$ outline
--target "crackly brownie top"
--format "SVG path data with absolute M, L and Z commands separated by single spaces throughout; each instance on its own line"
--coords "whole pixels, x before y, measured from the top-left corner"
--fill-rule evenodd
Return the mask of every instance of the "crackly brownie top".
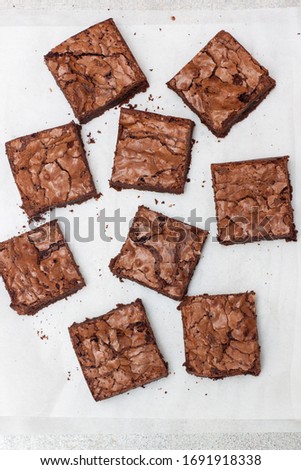
M 43 304 L 54 298 L 62 296 L 83 287 L 84 283 L 56 221 L 52 221 L 34 230 L 0 243 L 0 271 L 12 300 L 12 307 L 20 314 L 29 314 Z
M 153 211 L 141 205 L 136 214 L 127 239 L 121 250 L 120 254 L 111 262 L 111 268 L 113 273 L 120 277 L 124 277 L 134 280 L 176 299 L 181 299 L 185 294 L 194 269 L 199 259 L 203 245 L 206 239 L 208 232 Z
M 53 49 L 45 57 L 47 65 L 65 94 L 76 115 L 80 119 L 106 105 L 128 89 L 146 79 L 138 65 L 112 19 L 108 19 L 91 27 L 68 39 Z
M 191 134 L 194 123 L 190 120 L 122 108 L 120 113 L 119 130 L 111 182 L 132 186 L 143 189 L 151 187 L 155 190 L 157 188 L 168 191 L 183 191 L 187 170 L 187 162 L 189 161 L 191 145 Z
M 273 81 L 268 75 L 268 71 L 263 67 L 228 33 L 224 31 L 220 31 L 169 83 L 171 87 L 180 92 L 195 110 L 216 133 L 222 133 L 224 123 L 234 114 L 240 114 L 258 94 L 260 94 L 267 85 L 272 86 Z
M 150 382 L 167 375 L 167 366 L 162 357 L 158 348 L 141 301 L 138 299 L 129 305 L 118 305 L 117 308 L 100 317 L 79 323 L 74 323 L 69 329 L 73 345 L 88 385 L 95 400 L 102 400 Z
M 218 223 L 218 235 L 221 242 L 228 243 L 240 241 L 250 241 L 259 239 L 288 238 L 295 239 L 296 235 L 293 220 L 293 212 L 291 204 L 291 190 L 287 166 L 289 157 L 279 157 L 277 158 L 252 160 L 211 165 Z
M 215 378 L 248 373 L 256 375 L 260 372 L 259 350 L 256 321 L 255 306 L 255 292 L 248 292 L 243 294 L 221 295 L 203 295 L 185 298 L 178 308 L 181 310 L 184 330 L 184 336 L 186 360 L 185 364 L 188 372 L 200 376 Z
M 43 212 L 52 207 L 59 205 L 64 205 L 82 198 L 96 196 L 96 191 L 86 159 L 79 132 L 79 127 L 73 122 L 66 125 L 18 138 L 6 143 L 6 150 L 13 172 L 15 180 L 21 195 L 24 209 L 30 217 Z

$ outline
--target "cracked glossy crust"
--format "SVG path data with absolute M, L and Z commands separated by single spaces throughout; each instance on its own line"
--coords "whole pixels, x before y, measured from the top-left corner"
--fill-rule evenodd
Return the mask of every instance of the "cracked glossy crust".
M 264 240 L 285 239 L 289 241 L 296 241 L 297 233 L 294 223 L 293 209 L 291 204 L 292 192 L 288 170 L 288 156 L 217 164 L 212 164 L 211 168 L 217 218 L 218 236 L 218 241 L 226 245 Z
M 257 376 L 260 372 L 260 350 L 257 331 L 255 305 L 255 293 L 251 291 L 246 293 L 223 295 L 202 295 L 185 298 L 178 308 L 182 314 L 186 360 L 184 364 L 188 373 L 198 376 L 216 379 L 230 376 L 251 374 Z
M 164 360 L 157 346 L 156 341 L 141 300 L 137 298 L 135 302 L 126 305 L 120 304 L 114 309 L 105 315 L 79 323 L 74 323 L 69 329 L 71 340 L 85 378 L 89 388 L 95 400 L 98 401 L 106 399 L 167 376 L 168 374 L 167 364 Z
M 117 142 L 110 186 L 117 190 L 126 189 L 136 189 L 179 194 L 183 193 L 191 158 L 192 134 L 194 124 L 191 120 L 135 110 L 122 108 L 120 114 Z
M 121 279 L 129 279 L 154 290 L 175 300 L 181 300 L 187 292 L 188 286 L 201 255 L 202 249 L 207 237 L 208 232 L 151 210 L 141 205 L 136 214 L 127 239 L 118 255 L 110 261 L 110 268 L 112 273 Z
M 276 83 L 269 75 L 268 70 L 261 66 L 228 32 L 220 31 L 201 51 L 168 82 L 167 86 L 176 92 L 183 100 L 199 117 L 204 124 L 218 137 L 225 137 L 233 125 L 247 117 L 249 113 L 257 107 L 274 87 Z
M 64 207 L 69 204 L 80 203 L 93 197 L 98 197 L 86 157 L 80 133 L 80 126 L 71 121 L 71 123 L 18 138 L 6 143 L 6 151 L 14 178 L 22 199 L 22 207 L 30 218 L 36 217 L 54 207 Z
M 0 243 L 0 273 L 3 278 L 7 290 L 11 298 L 11 307 L 20 315 L 34 315 L 41 309 L 76 292 L 85 286 L 85 282 L 69 248 L 64 239 L 58 224 L 56 220 L 41 226 L 34 230 Z
M 76 117 L 81 123 L 85 123 L 102 114 L 107 110 L 122 103 L 126 102 L 137 93 L 146 90 L 149 86 L 147 80 L 112 19 L 108 19 L 89 28 L 68 39 L 50 51 L 45 57 L 46 64 L 71 106 Z

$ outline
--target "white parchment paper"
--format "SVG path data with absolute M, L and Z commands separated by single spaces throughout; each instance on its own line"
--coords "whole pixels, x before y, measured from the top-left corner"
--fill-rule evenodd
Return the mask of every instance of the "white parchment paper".
M 65 38 L 112 15 L 150 82 L 150 88 L 130 101 L 139 108 L 192 119 L 196 122 L 191 169 L 184 195 L 178 196 L 136 191 L 117 192 L 108 186 L 116 140 L 119 109 L 113 109 L 82 128 L 91 169 L 102 198 L 56 211 L 75 257 L 87 282 L 87 287 L 67 300 L 60 301 L 33 317 L 20 317 L 9 307 L 10 299 L 1 280 L 0 285 L 0 417 L 27 418 L 101 419 L 103 433 L 126 423 L 138 422 L 142 430 L 151 429 L 151 422 L 177 433 L 183 423 L 189 423 L 189 430 L 197 429 L 197 423 L 216 419 L 216 427 L 225 420 L 301 420 L 301 349 L 300 242 L 275 241 L 225 247 L 215 242 L 215 224 L 210 225 L 211 235 L 189 288 L 189 294 L 238 292 L 254 289 L 257 295 L 258 328 L 262 353 L 262 372 L 259 377 L 246 376 L 213 381 L 188 375 L 182 365 L 184 358 L 181 321 L 176 302 L 128 281 L 121 283 L 108 270 L 109 261 L 120 249 L 122 242 L 115 239 L 113 222 L 107 221 L 106 235 L 113 239 L 106 242 L 100 239 L 97 218 L 103 209 L 112 217 L 116 208 L 127 221 L 121 224 L 121 235 L 126 236 L 130 220 L 141 203 L 172 217 L 188 217 L 194 208 L 202 228 L 215 215 L 209 163 L 269 156 L 291 155 L 289 168 L 294 191 L 293 203 L 297 229 L 300 225 L 301 173 L 301 83 L 301 35 L 300 10 L 296 9 L 251 11 L 195 12 L 176 11 L 176 20 L 171 20 L 172 12 L 125 12 L 99 11 L 46 12 L 0 13 L 0 162 L 0 239 L 4 240 L 28 229 L 27 219 L 19 207 L 21 202 L 5 155 L 4 142 L 15 137 L 69 122 L 73 117 L 71 109 L 43 62 L 43 55 Z M 137 296 L 142 298 L 162 352 L 170 367 L 170 377 L 101 403 L 95 403 L 86 385 L 70 342 L 67 328 L 71 323 L 105 313 L 119 303 L 133 301 Z M 234 127 L 225 139 L 216 139 L 165 83 L 220 29 L 228 29 L 269 71 L 278 84 L 265 101 L 245 120 Z M 79 240 L 79 235 L 84 238 L 90 235 L 90 241 Z M 96 142 L 89 144 L 89 132 Z

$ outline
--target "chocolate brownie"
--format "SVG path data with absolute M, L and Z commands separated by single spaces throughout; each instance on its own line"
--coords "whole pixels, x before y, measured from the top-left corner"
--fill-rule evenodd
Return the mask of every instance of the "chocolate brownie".
M 69 204 L 80 203 L 90 198 L 98 196 L 88 165 L 80 133 L 80 127 L 73 122 L 65 125 L 45 130 L 29 135 L 17 138 L 6 143 L 6 151 L 14 178 L 20 193 L 23 203 L 22 207 L 30 218 L 38 216 L 42 213 L 54 207 L 63 207 Z
M 288 156 L 282 157 L 268 158 L 211 165 L 217 219 L 218 235 L 219 242 L 226 245 L 263 240 L 271 240 L 284 238 L 288 241 L 296 241 L 296 233 L 291 202 L 292 192 L 288 170 Z
M 0 274 L 4 280 L 6 288 L 11 298 L 11 306 L 20 315 L 33 315 L 43 308 L 78 291 L 85 286 L 85 282 L 64 239 L 56 219 L 33 230 L 0 243 Z
M 81 323 L 73 323 L 69 329 L 71 340 L 83 373 L 89 388 L 95 400 L 98 401 L 106 399 L 167 376 L 168 374 L 167 364 L 164 360 L 159 350 L 151 327 L 141 300 L 137 298 L 135 302 L 126 305 L 120 304 L 108 313 L 93 319 L 88 319 Z
M 268 94 L 275 85 L 275 81 L 269 76 L 268 70 L 262 66 L 244 49 L 242 45 L 228 33 L 221 30 L 199 53 L 168 82 L 167 86 L 176 92 L 183 100 L 199 117 L 204 124 L 218 137 L 225 137 L 233 125 L 248 116 L 251 111 L 255 109 Z
M 135 216 L 126 241 L 122 247 L 120 253 L 111 261 L 110 266 L 112 273 L 121 279 L 128 279 L 137 282 L 158 292 L 176 300 L 181 300 L 187 292 L 188 286 L 200 257 L 208 232 L 153 211 L 144 206 L 140 206 Z
M 257 331 L 255 305 L 255 293 L 251 291 L 246 293 L 223 295 L 202 295 L 185 298 L 178 308 L 182 313 L 182 317 L 184 332 L 185 354 L 186 360 L 184 364 L 188 373 L 201 377 L 218 378 L 246 374 L 258 375 L 260 371 L 260 350 Z
M 108 109 L 127 101 L 137 93 L 146 90 L 149 85 L 144 75 L 112 19 L 108 19 L 89 28 L 71 37 L 52 49 L 45 57 L 45 62 L 72 108 L 75 115 L 81 123 L 85 123 L 102 114 Z
M 183 193 L 191 158 L 192 134 L 194 124 L 191 120 L 136 110 L 121 108 L 119 126 L 112 177 L 109 185 L 118 190 L 131 188 L 136 189 L 180 194 Z

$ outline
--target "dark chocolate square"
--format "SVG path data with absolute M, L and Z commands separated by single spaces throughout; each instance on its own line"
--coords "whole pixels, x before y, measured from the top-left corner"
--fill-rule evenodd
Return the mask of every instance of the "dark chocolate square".
M 120 304 L 108 313 L 93 319 L 88 319 L 81 323 L 73 323 L 69 329 L 71 340 L 83 373 L 89 388 L 95 400 L 100 401 L 128 391 L 137 387 L 143 386 L 151 382 L 167 376 L 168 372 L 167 365 L 160 352 L 141 300 L 137 298 L 135 302 L 126 305 Z
M 191 120 L 136 110 L 121 108 L 115 157 L 110 186 L 118 190 L 125 189 L 134 189 L 174 193 L 178 194 L 183 193 L 191 158 L 192 134 L 194 124 Z
M 292 192 L 288 170 L 288 156 L 281 157 L 252 160 L 218 164 L 212 164 L 211 167 L 217 217 L 218 237 L 219 242 L 226 245 L 264 240 L 285 239 L 289 241 L 296 241 L 296 233 L 291 202 Z
M 251 291 L 246 293 L 223 295 L 202 295 L 185 298 L 178 308 L 182 313 L 185 349 L 185 365 L 188 373 L 201 377 L 216 378 L 247 374 L 256 375 L 260 374 L 260 348 L 258 342 L 255 305 L 255 293 Z
M 255 109 L 268 94 L 275 85 L 275 81 L 270 77 L 268 71 L 255 60 L 238 41 L 225 31 L 220 31 L 201 51 L 168 82 L 167 86 L 176 92 L 183 100 L 199 117 L 202 122 L 218 137 L 223 137 L 227 135 L 233 125 L 248 116 L 251 111 Z
M 98 196 L 89 168 L 80 133 L 80 127 L 73 122 L 65 125 L 17 138 L 6 143 L 6 151 L 14 178 L 20 193 L 23 203 L 22 207 L 30 218 L 36 217 L 48 210 L 55 207 L 63 207 L 69 204 L 80 203 L 90 198 Z
M 11 298 L 11 307 L 20 315 L 33 315 L 43 308 L 78 291 L 85 286 L 85 282 L 64 239 L 63 235 L 56 220 L 45 224 L 33 230 L 0 243 L 0 274 L 3 278 L 7 290 Z
M 81 123 L 85 123 L 102 114 L 108 109 L 127 101 L 137 93 L 146 90 L 148 86 L 147 80 L 137 63 L 135 59 L 112 19 L 108 19 L 89 28 L 69 38 L 53 49 L 45 57 L 45 62 L 72 108 L 75 115 Z
M 110 267 L 112 273 L 121 279 L 128 279 L 137 282 L 158 292 L 176 300 L 181 300 L 186 293 L 192 276 L 200 257 L 208 232 L 151 210 L 144 206 L 140 206 L 135 216 L 127 238 L 118 255 L 111 260 Z

